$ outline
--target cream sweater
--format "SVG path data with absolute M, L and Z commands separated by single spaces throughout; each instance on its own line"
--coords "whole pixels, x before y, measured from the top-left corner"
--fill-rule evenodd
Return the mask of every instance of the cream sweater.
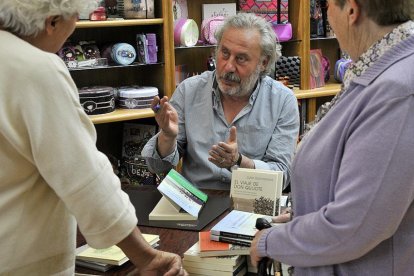
M 112 172 L 112 168 L 106 156 L 98 151 L 95 145 L 96 133 L 93 125 L 80 106 L 76 87 L 66 67 L 58 56 L 40 50 L 5 31 L 0 31 L 0 204 L 0 275 L 70 275 L 74 273 L 74 253 L 76 237 L 76 220 L 81 231 L 90 245 L 96 247 L 106 247 L 117 243 L 127 236 L 137 224 L 135 211 L 126 194 L 121 191 L 119 180 Z

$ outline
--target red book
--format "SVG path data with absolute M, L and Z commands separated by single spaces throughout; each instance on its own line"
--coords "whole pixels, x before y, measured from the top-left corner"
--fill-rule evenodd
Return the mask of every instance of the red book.
M 249 247 L 245 246 L 240 246 L 228 243 L 216 241 L 212 241 L 210 238 L 210 231 L 200 231 L 199 234 L 199 238 L 200 256 L 203 257 L 224 256 L 237 255 L 249 255 Z

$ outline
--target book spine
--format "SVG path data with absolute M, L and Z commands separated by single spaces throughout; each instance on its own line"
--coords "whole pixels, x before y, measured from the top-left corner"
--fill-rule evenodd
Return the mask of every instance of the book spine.
M 211 236 L 211 239 L 214 240 L 222 242 L 225 242 L 237 245 L 250 247 L 251 246 L 251 242 L 247 241 L 248 240 L 244 241 L 237 239 L 233 239 L 228 237 L 222 236 Z
M 242 239 L 249 240 L 253 240 L 254 237 L 252 236 L 242 234 L 226 232 L 222 231 L 217 231 L 212 229 L 211 232 L 211 236 L 218 236 L 227 237 L 235 239 Z

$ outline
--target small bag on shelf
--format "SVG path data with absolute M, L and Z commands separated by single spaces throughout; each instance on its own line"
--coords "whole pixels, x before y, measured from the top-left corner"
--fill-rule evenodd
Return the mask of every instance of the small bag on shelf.
M 294 86 L 295 87 L 299 87 L 300 85 L 300 78 L 301 74 L 300 65 L 301 64 L 299 56 L 281 56 L 277 61 L 275 67 L 275 79 L 278 80 L 282 78 L 288 77 L 289 79 L 289 84 Z
M 201 39 L 204 43 L 208 44 L 213 45 L 217 44 L 217 41 L 215 37 L 215 33 L 220 26 L 224 23 L 225 18 L 222 16 L 217 16 L 213 17 L 207 18 L 202 21 L 201 30 Z

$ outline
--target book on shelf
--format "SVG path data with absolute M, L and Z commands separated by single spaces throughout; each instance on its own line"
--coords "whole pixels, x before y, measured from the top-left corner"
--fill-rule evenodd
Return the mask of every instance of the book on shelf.
M 235 238 L 226 236 L 218 235 L 210 235 L 210 239 L 213 241 L 217 241 L 220 242 L 234 244 L 232 245 L 243 247 L 250 247 L 251 245 L 252 239 L 240 238 Z
M 240 259 L 242 259 L 246 256 L 238 255 L 221 256 L 213 257 L 201 257 L 200 254 L 199 246 L 199 242 L 197 242 L 187 250 L 185 251 L 183 255 L 184 255 L 183 261 L 196 262 L 200 262 L 205 263 L 211 265 L 223 265 L 234 266 L 240 262 Z
M 218 236 L 227 237 L 246 240 L 253 240 L 256 233 L 258 231 L 255 227 L 257 218 L 264 218 L 271 222 L 271 216 L 262 215 L 249 212 L 236 210 L 232 210 L 215 225 L 211 228 L 211 236 Z
M 184 219 L 189 220 L 197 220 L 201 210 L 208 200 L 208 196 L 193 185 L 180 174 L 172 168 L 157 188 L 163 196 L 164 200 L 162 198 L 150 214 L 149 220 L 167 220 L 169 216 L 171 220 L 180 220 Z M 169 208 L 169 215 L 164 215 L 165 208 Z M 169 201 L 169 205 L 165 204 L 165 201 Z M 175 216 L 171 215 L 175 212 Z
M 283 185 L 283 172 L 279 171 L 254 169 L 240 168 L 233 171 L 231 181 L 230 195 L 234 209 L 254 213 L 265 215 L 274 216 L 280 214 L 280 200 L 282 195 Z
M 96 249 L 91 247 L 87 244 L 84 245 L 76 249 L 76 260 L 88 261 L 91 262 L 119 266 L 125 263 L 129 260 L 125 254 L 118 246 L 114 245 L 108 248 L 100 249 Z M 147 234 L 142 234 L 146 241 L 153 247 L 157 245 L 159 241 L 159 235 Z
M 199 238 L 200 256 L 203 257 L 221 256 L 234 255 L 249 255 L 249 246 L 242 246 L 225 242 L 217 241 L 211 238 L 210 231 L 200 231 L 199 234 Z

